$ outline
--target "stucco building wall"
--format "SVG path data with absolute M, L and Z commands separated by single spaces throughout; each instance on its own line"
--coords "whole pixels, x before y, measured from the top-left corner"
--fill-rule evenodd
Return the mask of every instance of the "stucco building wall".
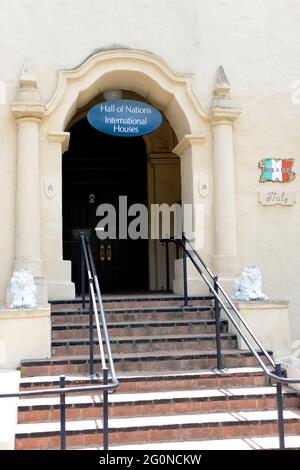
M 299 60 L 300 36 L 298 21 L 300 14 L 300 3 L 295 0 L 252 0 L 186 0 L 108 0 L 1 0 L 0 37 L 1 62 L 0 79 L 5 82 L 7 99 L 0 105 L 0 218 L 1 222 L 0 265 L 0 303 L 5 304 L 6 290 L 15 257 L 16 149 L 16 123 L 9 104 L 14 99 L 19 83 L 20 72 L 25 61 L 29 60 L 36 72 L 43 102 L 47 102 L 55 90 L 58 70 L 75 68 L 94 52 L 104 49 L 133 49 L 147 51 L 163 60 L 176 72 L 193 74 L 193 88 L 203 108 L 209 113 L 218 65 L 223 65 L 230 81 L 233 99 L 242 112 L 234 125 L 237 215 L 238 227 L 238 251 L 241 267 L 250 263 L 258 264 L 263 274 L 265 292 L 269 297 L 290 300 L 292 331 L 295 338 L 300 336 L 299 296 L 300 272 L 300 211 L 299 192 L 300 106 L 292 103 L 292 84 L 300 78 L 300 64 Z M 283 185 L 270 183 L 259 184 L 258 161 L 267 158 L 295 158 L 296 181 Z M 298 201 L 291 207 L 263 207 L 257 201 L 257 192 L 268 188 L 296 191 Z M 210 223 L 205 237 L 213 238 L 212 228 Z M 213 188 L 211 183 L 208 196 L 213 203 Z

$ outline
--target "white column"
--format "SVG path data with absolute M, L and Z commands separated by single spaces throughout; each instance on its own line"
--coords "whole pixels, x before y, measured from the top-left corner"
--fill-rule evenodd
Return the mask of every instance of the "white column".
M 42 275 L 41 258 L 41 239 L 40 234 L 41 230 L 40 203 L 40 183 L 39 160 L 39 125 L 40 119 L 33 117 L 23 117 L 17 120 L 18 132 L 17 159 L 17 182 L 16 205 L 16 256 L 15 269 L 28 269 L 35 275 Z
M 214 174 L 214 216 L 215 228 L 214 269 L 219 276 L 228 281 L 231 288 L 232 279 L 238 274 L 240 268 L 238 254 L 237 229 L 236 202 L 234 150 L 233 127 L 234 122 L 239 115 L 241 111 L 233 106 L 232 100 L 229 94 L 230 90 L 230 86 L 222 66 L 218 71 L 216 87 L 215 86 L 211 115 L 211 122 L 213 129 L 213 152 Z
M 40 177 L 40 169 L 39 126 L 45 110 L 44 106 L 41 102 L 36 76 L 26 63 L 20 76 L 20 87 L 17 92 L 15 101 L 10 106 L 15 116 L 17 124 L 17 170 L 16 193 L 16 239 L 15 260 L 13 269 L 17 271 L 24 269 L 30 271 L 35 278 L 37 289 L 37 300 L 39 307 L 47 304 L 47 294 L 41 257 L 41 217 L 40 194 L 41 190 Z
M 215 228 L 215 255 L 214 260 L 215 268 L 218 273 L 227 273 L 231 272 L 235 273 L 239 268 L 237 250 L 237 234 L 236 211 L 235 174 L 234 163 L 233 140 L 232 123 L 222 121 L 220 122 L 216 121 L 213 125 L 213 142 L 214 164 L 214 206 Z

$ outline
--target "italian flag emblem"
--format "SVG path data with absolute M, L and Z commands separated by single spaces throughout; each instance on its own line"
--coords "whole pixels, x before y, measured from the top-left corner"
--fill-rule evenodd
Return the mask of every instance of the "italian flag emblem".
M 284 183 L 294 180 L 296 176 L 294 172 L 292 171 L 294 163 L 294 159 L 265 159 L 260 161 L 258 166 L 262 171 L 260 178 L 260 182 L 269 182 L 267 181 Z

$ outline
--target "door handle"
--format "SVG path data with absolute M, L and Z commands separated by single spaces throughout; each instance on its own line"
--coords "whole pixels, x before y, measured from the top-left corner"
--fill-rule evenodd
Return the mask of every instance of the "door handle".
M 107 254 L 106 258 L 108 262 L 111 262 L 112 260 L 112 251 L 111 244 L 110 242 L 107 246 Z
M 100 261 L 105 261 L 105 247 L 104 243 L 100 243 Z

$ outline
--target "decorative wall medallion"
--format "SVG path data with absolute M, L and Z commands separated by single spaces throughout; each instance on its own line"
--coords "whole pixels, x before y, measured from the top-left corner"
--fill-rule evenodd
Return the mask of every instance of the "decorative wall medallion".
M 294 159 L 264 159 L 259 162 L 258 166 L 262 171 L 260 178 L 260 183 L 267 182 L 275 182 L 286 183 L 291 181 L 295 179 L 296 175 L 292 170 L 294 163 Z
M 89 196 L 89 204 L 95 204 L 96 198 L 95 194 L 91 193 Z
M 265 206 L 281 205 L 282 206 L 292 206 L 296 201 L 296 192 L 292 191 L 262 191 L 258 192 L 258 202 Z
M 53 179 L 51 178 L 46 178 L 44 181 L 44 190 L 45 194 L 48 199 L 52 199 L 55 197 L 56 193 L 56 187 Z
M 199 180 L 199 194 L 200 194 L 202 198 L 206 198 L 208 195 L 208 188 L 209 190 L 208 184 L 208 180 L 207 178 L 203 178 Z

